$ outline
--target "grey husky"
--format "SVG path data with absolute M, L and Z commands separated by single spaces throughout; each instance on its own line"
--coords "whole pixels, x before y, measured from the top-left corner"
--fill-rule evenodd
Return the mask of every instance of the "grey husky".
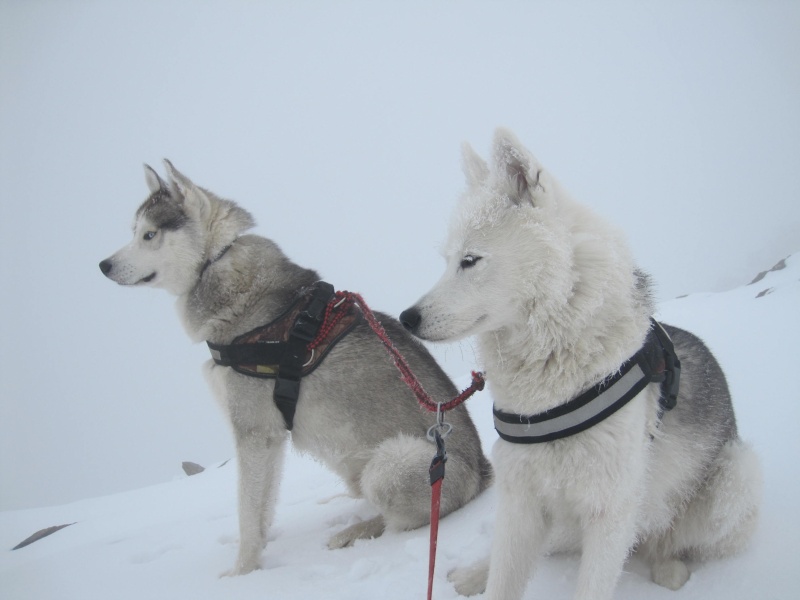
M 702 341 L 687 331 L 654 323 L 649 278 L 637 268 L 620 233 L 573 199 L 508 130 L 496 132 L 492 160 L 487 164 L 467 145 L 463 146 L 467 188 L 455 211 L 444 250 L 446 269 L 438 283 L 401 317 L 402 323 L 424 340 L 447 341 L 475 335 L 495 405 L 495 422 L 500 436 L 493 449 L 499 501 L 490 561 L 453 571 L 450 577 L 462 595 L 485 592 L 491 600 L 520 599 L 538 556 L 554 551 L 579 549 L 582 553 L 575 599 L 609 600 L 629 552 L 636 548 L 649 563 L 653 581 L 671 589 L 680 588 L 690 576 L 686 560 L 727 556 L 743 548 L 757 523 L 761 476 L 756 454 L 739 437 L 724 372 Z M 651 359 L 656 366 L 672 344 L 682 367 L 677 406 L 665 401 L 661 384 L 646 377 L 629 380 L 628 375 Z M 595 400 L 612 403 L 616 411 L 609 415 Z M 666 378 L 667 370 L 652 372 Z
M 290 434 L 285 417 L 273 400 L 274 378 L 255 376 L 210 360 L 203 366 L 207 380 L 231 424 L 237 450 L 240 546 L 237 560 L 227 575 L 244 574 L 258 568 L 272 518 L 286 442 L 289 434 L 295 447 L 320 461 L 341 477 L 353 496 L 366 498 L 380 514 L 336 533 L 328 542 L 330 548 L 346 547 L 358 539 L 380 536 L 386 528 L 406 531 L 429 523 L 430 491 L 428 468 L 436 450 L 425 434 L 437 419 L 434 414 L 421 409 L 377 338 L 362 319 L 330 349 L 322 362 L 301 380 Z M 151 193 L 136 212 L 132 241 L 99 265 L 105 276 L 122 285 L 161 287 L 178 297 L 177 307 L 191 340 L 222 346 L 278 318 L 321 279 L 315 271 L 295 265 L 271 240 L 244 232 L 255 226 L 251 215 L 232 201 L 222 199 L 195 184 L 165 160 L 169 182 L 145 165 L 146 180 Z M 466 409 L 460 407 L 446 416 L 454 431 L 447 441 L 448 475 L 442 487 L 442 515 L 447 514 L 468 502 L 492 482 L 492 468 L 482 452 L 478 436 Z M 457 390 L 426 349 L 389 316 L 376 314 L 431 396 L 438 401 L 452 400 Z

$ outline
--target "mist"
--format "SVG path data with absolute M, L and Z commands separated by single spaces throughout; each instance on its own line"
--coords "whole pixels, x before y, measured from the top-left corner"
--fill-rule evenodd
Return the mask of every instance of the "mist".
M 247 207 L 259 223 L 255 231 L 276 241 L 293 261 L 316 270 L 337 289 L 359 291 L 373 308 L 397 315 L 434 284 L 444 265 L 437 252 L 464 181 L 459 165 L 462 140 L 486 157 L 495 126 L 508 126 L 573 195 L 624 230 L 641 267 L 652 275 L 661 301 L 691 292 L 729 290 L 800 248 L 800 4 L 793 2 L 493 2 L 197 2 L 169 0 L 156 3 L 30 1 L 0 3 L 0 244 L 0 308 L 0 510 L 57 504 L 168 480 L 180 474 L 180 461 L 219 462 L 234 455 L 231 437 L 199 370 L 208 350 L 190 343 L 177 318 L 172 297 L 160 290 L 119 288 L 100 274 L 97 263 L 128 242 L 134 211 L 147 194 L 142 162 L 162 172 L 165 156 L 198 184 Z M 470 342 L 433 348 L 448 373 L 458 377 L 479 365 Z

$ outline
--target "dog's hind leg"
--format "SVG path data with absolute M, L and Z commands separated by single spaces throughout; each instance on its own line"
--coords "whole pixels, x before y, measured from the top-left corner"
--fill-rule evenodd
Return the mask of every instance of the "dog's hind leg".
M 642 543 L 641 552 L 651 567 L 651 575 L 654 582 L 670 589 L 679 589 L 690 576 L 683 559 L 702 560 L 726 557 L 741 551 L 749 540 L 757 524 L 762 482 L 758 458 L 749 446 L 736 439 L 725 443 L 712 465 L 707 478 L 694 495 L 683 512 L 666 532 L 651 536 Z
M 273 517 L 286 440 L 268 440 L 257 432 L 250 431 L 242 434 L 237 433 L 236 439 L 239 478 L 238 490 L 240 543 L 238 556 L 234 567 L 222 576 L 233 576 L 246 574 L 260 567 L 260 556 L 266 545 L 267 533 Z
M 687 549 L 689 557 L 699 560 L 719 558 L 733 555 L 743 550 L 750 539 L 757 525 L 763 484 L 760 464 L 757 456 L 750 446 L 738 439 L 726 442 L 715 461 L 715 469 L 693 499 L 676 527 L 675 543 Z
M 415 529 L 430 523 L 431 493 L 429 468 L 436 451 L 435 444 L 421 438 L 401 435 L 383 441 L 376 449 L 361 474 L 360 486 L 364 495 L 383 515 L 387 529 L 398 531 Z M 458 452 L 448 452 L 445 477 L 442 486 L 440 514 L 444 516 L 462 506 L 477 494 L 482 484 L 480 471 L 476 468 L 470 467 Z
M 383 516 L 379 515 L 377 517 L 352 525 L 331 537 L 328 542 L 328 549 L 339 549 L 352 546 L 355 541 L 359 539 L 371 539 L 381 536 L 385 529 L 385 522 Z

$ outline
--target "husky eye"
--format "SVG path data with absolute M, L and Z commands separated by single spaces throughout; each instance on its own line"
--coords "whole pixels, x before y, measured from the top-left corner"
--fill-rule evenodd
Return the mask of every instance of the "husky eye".
M 158 231 L 147 231 L 143 236 L 144 241 L 149 241 L 153 239 L 156 235 Z
M 471 255 L 467 255 L 460 261 L 460 266 L 463 270 L 474 266 L 482 257 L 478 256 Z

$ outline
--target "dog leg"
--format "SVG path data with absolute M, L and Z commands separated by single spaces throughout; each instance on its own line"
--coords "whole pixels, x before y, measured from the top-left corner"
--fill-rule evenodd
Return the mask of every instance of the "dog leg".
M 383 514 L 387 529 L 397 531 L 410 530 L 427 525 L 430 521 L 431 492 L 429 467 L 436 450 L 433 444 L 424 439 L 401 435 L 383 441 L 376 449 L 361 474 L 360 485 L 363 495 Z M 440 515 L 443 517 L 462 506 L 479 492 L 481 484 L 480 474 L 473 468 L 454 450 L 448 454 L 445 478 L 443 482 Z
M 575 600 L 611 600 L 613 591 L 635 539 L 635 508 L 616 507 L 584 524 L 581 562 Z
M 741 551 L 747 544 L 757 525 L 763 481 L 758 457 L 749 445 L 737 439 L 725 444 L 716 458 L 711 474 L 693 497 L 685 512 L 675 523 L 672 539 L 675 554 L 688 554 L 691 558 L 701 560 L 731 556 Z
M 536 561 L 541 553 L 549 530 L 542 512 L 533 505 L 529 491 L 509 493 L 501 488 L 498 495 L 499 501 L 495 526 L 486 591 L 486 597 L 491 600 L 518 600 L 522 597 Z
M 241 436 L 237 435 L 237 450 L 239 477 L 238 487 L 240 544 L 238 556 L 234 567 L 222 576 L 242 575 L 259 568 L 261 554 L 266 545 L 267 533 L 272 521 L 285 448 L 285 440 L 275 440 L 269 441 L 257 433 L 251 431 Z
M 739 440 L 732 440 L 723 447 L 716 459 L 711 474 L 699 489 L 686 508 L 667 531 L 650 537 L 641 544 L 641 552 L 651 568 L 651 576 L 654 582 L 669 589 L 676 590 L 683 586 L 690 577 L 690 571 L 681 558 L 700 560 L 725 557 L 740 551 L 750 538 L 757 522 L 762 482 L 760 468 L 757 457 L 750 447 Z

